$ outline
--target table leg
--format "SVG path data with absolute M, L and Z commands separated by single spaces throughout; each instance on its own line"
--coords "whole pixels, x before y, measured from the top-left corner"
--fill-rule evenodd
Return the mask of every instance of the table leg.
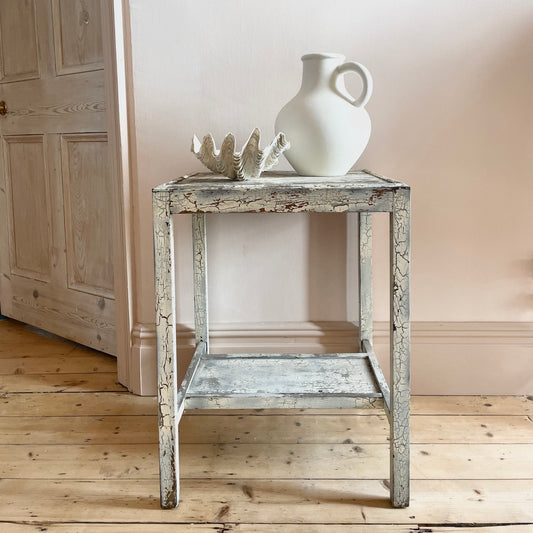
M 160 484 L 161 508 L 175 508 L 179 501 L 179 469 L 177 403 L 177 359 L 175 309 L 175 288 L 173 223 L 170 211 L 169 193 L 159 192 L 153 194 L 154 246 L 156 312 L 156 323 L 158 378 L 159 432 Z
M 194 298 L 195 333 L 197 346 L 202 341 L 206 343 L 206 353 L 209 353 L 208 307 L 207 278 L 207 241 L 206 218 L 206 214 L 192 214 L 193 253 Z
M 406 189 L 398 189 L 395 193 L 393 209 L 390 216 L 391 298 L 390 336 L 391 340 L 391 362 L 390 449 L 391 502 L 394 507 L 405 507 L 409 506 L 410 458 L 410 430 L 409 426 L 410 394 L 410 232 L 410 191 Z
M 373 343 L 373 324 L 372 281 L 372 217 L 371 213 L 360 212 L 358 215 L 359 266 L 358 284 L 359 290 L 359 329 L 361 346 L 360 350 L 364 353 L 363 342 L 365 339 Z

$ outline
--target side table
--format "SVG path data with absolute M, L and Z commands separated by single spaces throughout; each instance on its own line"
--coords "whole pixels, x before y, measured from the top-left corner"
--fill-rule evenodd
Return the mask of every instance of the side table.
M 153 189 L 157 353 L 158 365 L 159 441 L 161 506 L 174 509 L 179 503 L 178 425 L 185 408 L 205 409 L 282 408 L 384 408 L 390 424 L 390 496 L 393 507 L 406 507 L 409 503 L 409 455 L 410 347 L 410 188 L 404 184 L 367 171 L 357 171 L 341 177 L 304 177 L 293 173 L 265 172 L 257 179 L 238 182 L 212 173 L 200 173 L 182 177 Z M 273 213 L 326 212 L 338 213 L 358 212 L 359 259 L 359 320 L 361 345 L 353 354 L 209 354 L 206 213 Z M 192 214 L 193 247 L 194 307 L 196 350 L 180 387 L 177 383 L 177 355 L 174 264 L 173 221 L 174 214 Z M 390 353 L 391 367 L 390 390 L 373 351 L 371 273 L 372 236 L 371 212 L 390 212 Z

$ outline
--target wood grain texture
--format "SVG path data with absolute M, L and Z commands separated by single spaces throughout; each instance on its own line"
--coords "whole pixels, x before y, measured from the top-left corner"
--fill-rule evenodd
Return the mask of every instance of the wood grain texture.
M 533 417 L 533 396 L 451 396 L 447 397 L 439 396 L 416 396 L 412 398 L 411 407 L 412 413 L 418 415 L 425 415 L 429 414 L 442 415 L 460 414 L 469 415 L 524 415 Z
M 13 362 L 18 361 L 22 358 L 26 358 L 33 357 L 38 360 L 40 358 L 46 358 L 50 356 L 60 356 L 72 352 L 75 348 L 69 344 L 69 341 L 59 342 L 50 341 L 46 343 L 44 339 L 42 347 L 38 342 L 24 343 L 13 343 L 4 345 L 0 345 L 0 359 L 12 359 Z M 32 361 L 27 363 L 30 365 L 39 365 L 38 361 Z
M 303 414 L 265 415 L 261 413 L 249 414 L 231 414 L 235 411 L 219 411 L 218 414 L 195 416 L 187 414 L 180 420 L 180 440 L 182 444 L 253 444 L 259 441 L 268 444 L 388 444 L 388 421 L 384 414 L 375 414 L 367 416 L 337 414 L 327 415 Z M 0 444 L 54 444 L 60 442 L 64 444 L 128 444 L 132 442 L 147 444 L 157 443 L 157 415 L 114 414 L 88 415 L 80 393 L 75 396 L 71 414 L 60 416 L 42 416 L 26 410 L 22 416 L 11 413 L 11 395 L 0 399 Z M 533 444 L 533 424 L 527 416 L 437 416 L 413 417 L 412 430 L 412 444 Z M 119 413 L 124 408 L 117 401 L 111 413 Z M 112 397 L 112 393 L 99 393 Z
M 105 91 L 103 73 L 98 71 L 34 80 L 29 80 L 20 85 L 7 83 L 0 88 L 0 95 L 8 104 L 9 111 L 2 124 L 2 130 L 4 134 L 38 134 L 44 131 L 48 133 L 81 132 L 102 132 L 106 131 L 105 102 Z
M 51 276 L 52 234 L 49 177 L 46 166 L 45 157 L 44 138 L 41 134 L 30 136 L 4 136 L 4 148 L 6 156 L 6 164 L 5 169 L 10 196 L 9 201 L 11 272 L 48 282 Z
M 125 391 L 126 389 L 118 383 L 115 372 L 103 372 L 95 375 L 90 373 L 86 374 L 77 373 L 69 374 L 37 374 L 33 375 L 19 374 L 3 376 L 0 383 L 0 393 L 7 390 L 18 393 L 33 392 L 40 392 L 44 393 L 55 392 L 90 392 L 113 391 Z
M 36 396 L 29 394 L 12 394 L 5 391 L 0 402 L 0 416 L 23 416 L 29 412 L 36 416 L 92 416 L 111 415 L 115 413 L 126 415 L 157 415 L 157 399 L 153 397 L 142 397 L 126 394 L 124 392 L 86 393 L 81 392 L 72 396 L 59 393 Z M 524 397 L 504 397 L 500 396 L 488 397 L 477 396 L 467 397 L 454 397 L 412 396 L 412 415 L 427 416 L 465 416 L 464 423 L 476 428 L 475 416 L 500 416 L 505 417 L 528 416 L 533 417 L 531 406 L 533 402 Z M 344 410 L 340 413 L 336 410 L 321 409 L 288 411 L 276 409 L 259 411 L 258 410 L 231 410 L 231 415 L 237 418 L 251 415 L 255 417 L 264 416 L 320 416 L 324 415 L 370 417 L 376 416 L 374 411 L 366 409 Z M 221 410 L 188 410 L 184 421 L 189 417 L 216 415 L 222 415 Z M 421 418 L 420 424 L 427 420 Z M 446 424 L 446 417 L 442 423 Z
M 207 525 L 190 523 L 184 524 L 150 524 L 148 527 L 146 524 L 134 524 L 130 523 L 126 524 L 100 524 L 78 523 L 52 524 L 47 524 L 44 530 L 42 525 L 20 524 L 4 524 L 0 521 L 3 533 L 29 533 L 33 532 L 40 533 L 44 531 L 48 533 L 146 533 L 149 526 L 150 533 L 220 533 L 224 528 L 224 523 L 216 524 L 217 523 Z
M 24 357 L 2 357 L 0 363 L 0 375 L 43 374 L 81 373 L 98 372 L 116 372 L 116 359 L 97 352 L 81 355 L 72 352 L 67 356 L 51 356 L 31 357 L 29 354 Z
M 103 61 L 102 29 L 101 24 L 101 7 L 100 0 L 52 0 L 54 33 L 54 45 L 56 61 L 56 71 L 58 75 L 69 74 L 86 71 L 100 70 L 104 68 Z
M 390 505 L 387 460 L 388 422 L 382 410 L 286 410 L 188 411 L 181 420 L 182 498 L 179 508 L 171 512 L 160 508 L 158 473 L 157 399 L 132 396 L 126 392 L 42 392 L 38 374 L 31 389 L 19 394 L 7 386 L 0 393 L 0 530 L 74 532 L 148 531 L 253 532 L 318 532 L 377 531 L 382 532 L 493 530 L 525 532 L 533 526 L 533 469 L 531 408 L 533 401 L 525 397 L 414 397 L 412 419 L 413 467 L 410 508 L 397 510 Z M 0 321 L 0 347 L 6 338 L 10 346 L 43 344 L 45 360 L 51 339 L 10 320 Z M 97 389 L 102 373 L 83 374 L 86 388 Z M 47 374 L 61 385 L 63 376 Z M 84 356 L 98 358 L 94 352 L 85 349 Z
M 18 355 L 23 356 L 28 354 L 24 351 L 29 347 L 33 347 L 32 356 L 48 355 L 51 353 L 60 354 L 64 354 L 81 347 L 75 343 L 35 327 L 13 320 L 0 321 L 0 358 L 4 355 L 10 357 Z M 20 346 L 20 351 L 16 350 Z M 49 350 L 57 350 L 53 352 Z M 10 351 L 13 355 L 9 355 Z
M 389 533 L 393 531 L 397 533 L 411 533 L 424 530 L 421 528 L 412 529 L 414 527 L 391 523 L 386 525 L 364 524 L 355 525 L 353 524 L 348 525 L 328 524 L 279 524 L 275 525 L 271 524 L 238 524 L 227 530 L 237 533 L 264 533 L 268 532 L 277 533 L 329 533 L 366 533 L 370 532 L 375 533 Z M 466 531 L 477 533 L 495 533 L 495 527 L 474 527 L 470 528 L 461 526 L 453 527 L 440 527 L 431 526 L 431 533 L 441 533 L 453 531 L 460 533 Z M 503 533 L 530 533 L 529 525 L 507 525 L 502 528 Z
M 0 132 L 4 149 L 0 151 L 4 177 L 0 178 L 0 248 L 6 251 L 11 240 L 8 257 L 0 260 L 0 302 L 3 314 L 109 353 L 116 353 L 113 290 L 113 240 L 114 200 L 112 182 L 107 163 L 104 71 L 64 72 L 58 77 L 55 66 L 52 0 L 1 0 L 0 5 L 0 39 L 2 47 L 4 77 L 0 81 L 0 100 L 7 102 L 7 114 L 2 117 Z M 57 29 L 64 25 L 59 53 L 87 65 L 97 47 L 102 52 L 100 10 L 101 0 L 55 1 L 59 14 Z M 3 228 L 8 216 L 12 239 Z M 77 144 L 71 136 L 78 134 Z
M 402 524 L 418 530 L 417 525 L 427 528 L 433 525 L 458 523 L 485 524 L 533 523 L 533 493 L 530 480 L 414 480 L 412 501 L 410 509 L 392 509 L 388 501 L 388 489 L 382 480 L 315 480 L 241 479 L 183 480 L 183 501 L 178 509 L 170 513 L 159 508 L 158 483 L 156 478 L 149 480 L 87 480 L 81 481 L 61 479 L 49 480 L 0 480 L 0 489 L 4 496 L 0 501 L 1 520 L 24 521 L 38 523 L 45 521 L 60 522 L 71 521 L 101 522 L 103 517 L 109 523 L 171 523 L 218 523 L 223 518 L 225 524 L 287 524 L 324 525 L 326 533 L 330 524 Z
M 150 533 L 180 533 L 184 532 L 199 533 L 218 533 L 222 531 L 230 533 L 359 533 L 389 533 L 393 531 L 397 533 L 411 533 L 415 531 L 412 526 L 398 524 L 376 525 L 352 524 L 348 525 L 330 524 L 232 524 L 222 523 L 198 524 L 194 523 L 182 524 L 150 524 Z M 46 533 L 146 533 L 147 524 L 121 524 L 117 523 L 109 524 L 69 523 L 65 524 L 46 524 Z M 495 533 L 495 527 L 491 526 L 487 527 L 440 527 L 431 526 L 431 533 L 437 533 L 456 532 Z M 5 524 L 3 530 L 7 533 L 20 533 L 43 532 L 43 526 L 27 524 Z M 530 525 L 501 525 L 499 531 L 506 533 L 531 533 Z
M 0 81 L 4 83 L 38 78 L 40 74 L 39 63 L 39 56 L 36 21 L 35 0 L 1 0 L 0 5 Z
M 110 229 L 113 225 L 114 213 L 113 190 L 109 178 L 107 140 L 107 134 L 78 134 L 74 135 L 62 135 L 62 165 L 65 206 L 65 228 L 67 243 L 67 263 L 69 288 L 108 298 L 114 299 L 113 284 L 113 235 Z
M 16 277 L 16 294 L 12 295 L 11 308 L 19 320 L 69 339 L 75 340 L 93 348 L 112 354 L 115 350 L 115 339 L 114 316 L 115 304 L 114 300 L 91 294 L 84 293 L 51 283 L 47 284 L 34 279 Z
M 128 395 L 122 387 L 120 391 L 103 392 L 81 391 L 74 395 L 66 395 L 57 391 L 42 395 L 36 395 L 32 393 L 8 393 L 3 391 L 0 400 L 0 416 L 7 416 L 12 417 L 27 416 L 29 412 L 34 416 L 46 417 L 51 416 L 97 416 L 119 414 L 123 416 L 143 416 L 148 415 L 157 416 L 157 403 L 156 398 Z
M 244 478 L 249 479 L 333 479 L 368 480 L 389 478 L 388 460 L 389 444 L 295 444 L 277 444 L 260 442 L 248 444 L 185 444 L 180 445 L 181 463 L 181 478 L 202 479 L 224 478 L 228 480 Z M 88 444 L 81 445 L 40 445 L 36 444 L 0 445 L 0 477 L 14 479 L 158 479 L 158 447 L 156 443 L 134 444 Z M 509 479 L 533 480 L 533 457 L 530 444 L 416 444 L 412 447 L 412 479 L 447 480 L 452 470 L 454 479 L 472 480 Z

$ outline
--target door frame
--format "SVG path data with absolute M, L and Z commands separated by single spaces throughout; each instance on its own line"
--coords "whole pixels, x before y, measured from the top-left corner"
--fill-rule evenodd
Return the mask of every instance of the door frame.
M 134 164 L 132 149 L 135 145 L 135 135 L 131 75 L 131 51 L 129 33 L 129 7 L 126 0 L 100 0 L 104 62 L 106 105 L 110 171 L 114 187 L 115 221 L 113 229 L 114 233 L 114 260 L 115 324 L 116 329 L 118 381 L 133 392 L 140 393 L 134 382 L 138 381 L 132 374 L 132 331 L 134 320 L 134 302 L 133 224 L 131 195 L 133 190 L 132 175 L 131 169 Z

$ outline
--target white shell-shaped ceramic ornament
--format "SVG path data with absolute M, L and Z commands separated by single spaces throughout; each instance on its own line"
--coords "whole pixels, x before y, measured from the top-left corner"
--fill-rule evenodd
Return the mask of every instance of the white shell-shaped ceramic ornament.
M 235 152 L 235 136 L 229 132 L 224 139 L 220 149 L 216 149 L 215 143 L 211 134 L 205 135 L 201 143 L 195 134 L 192 141 L 191 150 L 196 156 L 209 170 L 239 181 L 256 178 L 260 175 L 263 170 L 267 170 L 277 164 L 279 157 L 290 145 L 283 132 L 278 133 L 273 142 L 263 150 L 259 149 L 260 139 L 260 130 L 255 128 L 240 152 Z

